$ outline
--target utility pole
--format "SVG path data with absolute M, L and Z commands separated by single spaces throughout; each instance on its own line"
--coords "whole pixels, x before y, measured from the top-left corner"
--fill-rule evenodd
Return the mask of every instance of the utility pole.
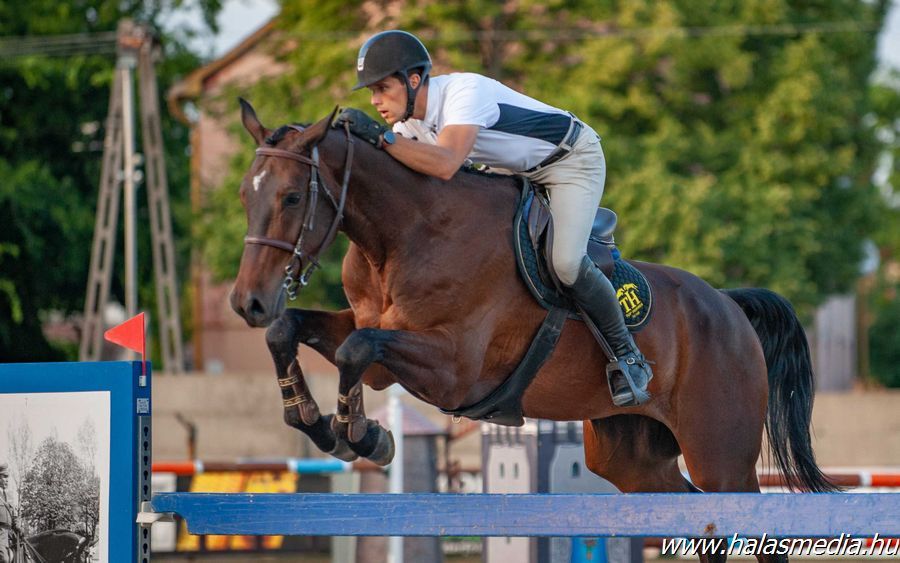
M 184 372 L 184 362 L 174 257 L 174 249 L 162 139 L 160 113 L 154 59 L 158 52 L 158 45 L 147 27 L 123 19 L 117 30 L 117 62 L 108 111 L 97 211 L 79 356 L 81 361 L 96 361 L 101 359 L 102 337 L 104 330 L 103 311 L 108 301 L 116 241 L 120 187 L 125 195 L 125 296 L 128 318 L 137 314 L 137 252 L 136 191 L 143 176 L 136 168 L 142 158 L 135 151 L 134 85 L 133 76 L 136 67 L 139 75 L 141 128 L 147 177 L 147 187 L 160 332 L 160 345 L 164 370 L 174 374 Z

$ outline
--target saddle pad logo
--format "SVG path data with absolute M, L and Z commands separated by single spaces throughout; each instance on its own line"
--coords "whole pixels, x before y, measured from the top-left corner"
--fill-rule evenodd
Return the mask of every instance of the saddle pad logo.
M 633 283 L 626 283 L 617 290 L 617 298 L 623 310 L 624 316 L 628 319 L 633 319 L 639 316 L 644 309 L 644 304 L 638 293 L 639 289 L 637 285 Z

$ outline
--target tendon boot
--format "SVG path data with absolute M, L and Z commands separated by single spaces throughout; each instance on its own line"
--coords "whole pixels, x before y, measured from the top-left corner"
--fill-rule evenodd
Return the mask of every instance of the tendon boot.
M 610 281 L 591 261 L 588 257 L 584 255 L 577 279 L 574 284 L 568 287 L 568 295 L 574 299 L 587 323 L 594 326 L 603 336 L 609 344 L 618 361 L 608 363 L 606 368 L 613 404 L 619 407 L 641 405 L 651 398 L 646 388 L 653 375 L 648 361 L 641 354 L 625 324 L 624 317 L 614 289 Z

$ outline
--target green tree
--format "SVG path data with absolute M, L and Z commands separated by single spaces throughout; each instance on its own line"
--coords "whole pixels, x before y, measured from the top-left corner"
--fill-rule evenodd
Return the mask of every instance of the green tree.
M 876 175 L 876 182 L 883 196 L 883 202 L 873 236 L 879 250 L 883 267 L 876 274 L 877 283 L 869 295 L 868 310 L 874 315 L 874 322 L 869 328 L 871 371 L 873 378 L 890 387 L 900 387 L 900 280 L 897 276 L 896 264 L 900 256 L 900 192 L 894 186 L 900 186 L 900 95 L 900 71 L 895 70 L 884 75 L 872 86 L 873 116 L 877 133 L 883 144 L 883 150 Z
M 874 235 L 874 223 L 884 208 L 871 180 L 881 146 L 870 117 L 875 99 L 867 84 L 875 66 L 875 40 L 889 2 L 848 0 L 809 3 L 792 0 L 681 0 L 672 2 L 596 0 L 516 0 L 500 3 L 477 0 L 393 4 L 305 0 L 285 4 L 279 20 L 286 48 L 274 49 L 291 70 L 262 82 L 248 93 L 266 124 L 317 120 L 337 104 L 369 108 L 367 91 L 351 94 L 357 48 L 369 34 L 385 28 L 402 28 L 421 35 L 434 57 L 436 72 L 473 71 L 489 74 L 539 99 L 570 110 L 592 125 L 603 137 L 608 167 L 605 204 L 620 213 L 619 241 L 627 257 L 665 263 L 690 270 L 717 286 L 766 286 L 784 294 L 805 313 L 830 293 L 849 290 L 858 273 L 863 241 Z M 207 251 L 219 257 L 219 275 L 234 276 L 245 221 L 233 188 L 217 196 L 216 222 L 235 226 L 229 236 L 206 240 Z M 248 136 L 242 135 L 246 148 L 235 162 L 232 187 L 247 168 L 252 152 Z
M 52 310 L 70 313 L 83 310 L 95 213 L 105 121 L 115 61 L 114 55 L 72 54 L 65 56 L 0 56 L 0 173 L 4 179 L 0 188 L 0 361 L 28 361 L 62 359 L 64 354 L 46 341 L 41 328 L 43 317 Z M 22 37 L 92 34 L 115 31 L 118 20 L 128 17 L 152 24 L 168 11 L 188 2 L 89 0 L 77 3 L 40 0 L 26 3 L 0 0 L 0 40 Z M 187 136 L 186 128 L 164 114 L 163 131 L 177 238 L 186 233 L 190 218 L 187 212 L 188 164 L 184 147 Z M 179 36 L 162 38 L 166 56 L 158 68 L 160 87 L 165 90 L 178 76 L 198 65 L 198 58 L 186 50 Z M 140 300 L 151 311 L 155 301 L 148 229 L 141 229 L 140 254 L 149 258 L 140 262 Z M 219 8 L 220 0 L 196 0 L 210 22 Z M 139 190 L 140 224 L 148 224 L 144 190 Z M 178 246 L 180 271 L 186 271 L 187 241 Z M 112 294 L 123 301 L 123 282 L 116 276 L 113 281 Z
M 67 444 L 51 437 L 44 440 L 38 448 L 23 481 L 20 493 L 21 511 L 32 532 L 57 529 L 94 532 L 88 526 L 96 526 L 99 507 L 99 477 L 90 473 Z

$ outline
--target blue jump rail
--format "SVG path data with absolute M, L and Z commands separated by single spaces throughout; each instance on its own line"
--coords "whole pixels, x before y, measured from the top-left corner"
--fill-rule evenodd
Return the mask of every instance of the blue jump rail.
M 154 496 L 151 505 L 154 513 L 176 513 L 186 519 L 190 533 L 233 535 L 379 536 L 524 536 L 557 537 L 600 536 L 729 537 L 736 533 L 746 537 L 834 537 L 843 533 L 858 536 L 900 536 L 900 497 L 893 494 L 774 494 L 730 493 L 704 494 L 401 494 L 256 494 L 160 493 Z

